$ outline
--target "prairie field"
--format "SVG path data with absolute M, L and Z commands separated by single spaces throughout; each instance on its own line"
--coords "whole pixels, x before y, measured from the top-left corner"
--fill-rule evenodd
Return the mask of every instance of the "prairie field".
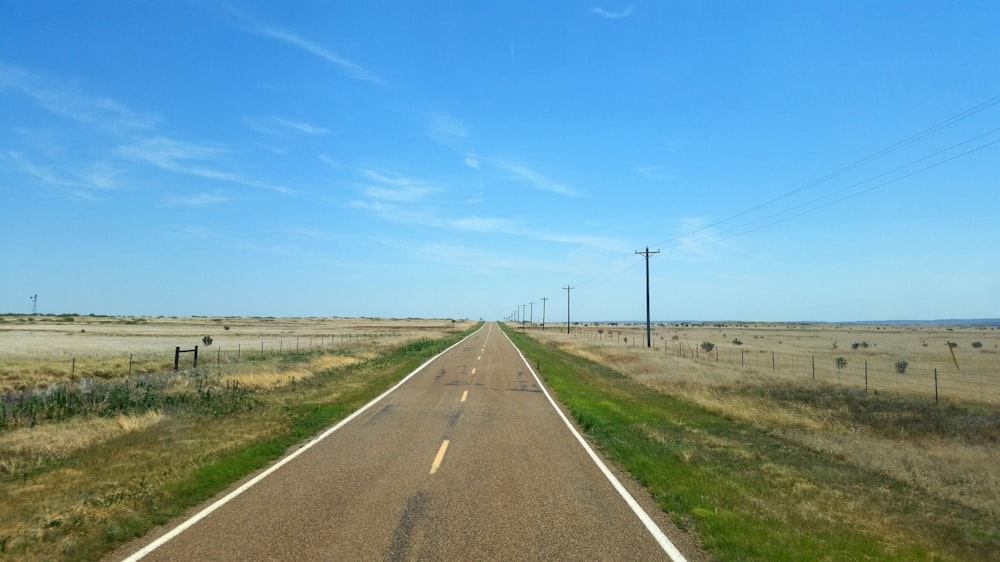
M 807 325 L 732 323 L 654 325 L 651 348 L 646 347 L 645 325 L 576 324 L 567 335 L 565 327 L 517 327 L 542 343 L 607 366 L 659 394 L 676 397 L 731 419 L 743 421 L 763 432 L 796 446 L 918 490 L 917 499 L 936 521 L 948 521 L 949 515 L 934 512 L 935 502 L 957 505 L 996 521 L 1000 518 L 1000 330 L 990 327 Z M 1000 560 L 1000 551 L 983 553 L 988 560 Z M 906 360 L 905 372 L 899 373 L 894 365 Z M 993 526 L 993 541 L 1000 540 L 1000 528 Z M 935 392 L 934 369 L 939 383 Z
M 936 389 L 939 402 L 964 402 L 1000 405 L 1000 328 L 993 326 L 976 327 L 810 324 L 716 323 L 652 324 L 650 349 L 646 347 L 646 324 L 617 324 L 575 324 L 567 335 L 565 326 L 549 326 L 544 330 L 529 327 L 529 332 L 585 353 L 597 353 L 605 363 L 617 368 L 632 365 L 631 370 L 652 373 L 658 379 L 705 385 L 788 382 L 795 383 L 821 382 L 874 392 L 934 399 Z M 710 352 L 701 346 L 706 342 L 712 345 Z M 896 366 L 905 361 L 902 372 Z
M 402 319 L 222 317 L 115 317 L 70 315 L 48 316 L 11 316 L 0 316 L 0 392 L 41 387 L 85 378 L 108 379 L 138 374 L 166 372 L 173 369 L 175 348 L 186 350 L 199 346 L 199 365 L 229 365 L 249 356 L 275 355 L 312 349 L 365 348 L 372 352 L 413 339 L 437 337 L 455 328 L 452 320 Z M 192 352 L 180 355 L 180 368 L 193 365 Z M 213 339 L 210 346 L 202 341 L 207 335 Z

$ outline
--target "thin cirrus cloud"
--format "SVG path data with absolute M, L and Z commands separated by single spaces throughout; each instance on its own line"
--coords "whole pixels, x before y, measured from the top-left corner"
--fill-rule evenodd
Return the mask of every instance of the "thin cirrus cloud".
M 434 141 L 447 145 L 451 145 L 464 140 L 469 137 L 468 130 L 462 122 L 452 116 L 445 113 L 438 112 L 432 114 L 426 132 L 427 136 Z
M 55 115 L 99 130 L 106 133 L 121 135 L 139 130 L 145 130 L 154 127 L 158 120 L 156 117 L 132 110 L 123 104 L 111 98 L 89 95 L 63 83 L 8 64 L 0 63 L 0 93 L 8 90 L 18 92 L 30 98 L 41 107 Z
M 207 166 L 202 162 L 216 160 L 228 153 L 225 149 L 186 142 L 161 136 L 136 140 L 118 147 L 114 152 L 121 158 L 151 165 L 158 168 L 175 173 L 269 190 L 281 193 L 290 193 L 287 187 L 266 182 Z
M 360 175 L 370 182 L 362 191 L 370 198 L 375 200 L 408 203 L 412 203 L 424 199 L 438 190 L 418 180 L 401 176 L 391 176 L 372 170 L 363 170 Z
M 174 206 L 207 206 L 227 202 L 229 199 L 218 192 L 213 192 L 209 193 L 199 193 L 173 196 L 166 199 L 166 204 Z
M 325 135 L 330 132 L 326 129 L 306 122 L 280 118 L 274 118 L 274 122 L 286 128 L 291 129 L 297 132 L 309 135 Z
M 354 79 L 385 86 L 384 80 L 360 65 L 329 50 L 325 47 L 315 42 L 283 29 L 265 24 L 256 24 L 248 29 L 258 35 L 279 41 L 294 46 L 331 63 L 337 67 L 348 76 Z
M 600 7 L 591 7 L 590 12 L 596 15 L 609 19 L 619 19 L 626 18 L 632 15 L 636 6 L 634 3 L 623 10 L 617 11 L 610 10 Z
M 571 197 L 580 197 L 581 193 L 563 184 L 553 180 L 536 171 L 519 164 L 503 160 L 493 160 L 492 163 L 499 168 L 507 172 L 512 179 L 535 189 Z
M 329 130 L 325 128 L 307 122 L 279 117 L 261 118 L 245 117 L 243 119 L 244 124 L 252 130 L 265 135 L 275 137 L 283 137 L 289 132 L 307 135 L 313 135 L 317 136 L 329 134 Z

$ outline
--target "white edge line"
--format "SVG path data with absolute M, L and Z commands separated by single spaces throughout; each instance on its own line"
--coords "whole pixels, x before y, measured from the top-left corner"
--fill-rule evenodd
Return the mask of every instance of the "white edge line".
M 215 511 L 291 461 L 357 417 L 390 394 L 438 358 L 476 334 L 477 330 L 433 357 L 426 361 L 392 387 L 292 453 L 284 457 L 273 465 L 250 480 L 196 514 L 143 548 L 123 560 L 123 562 L 136 562 L 157 549 Z
M 539 387 L 565 424 L 603 474 L 640 520 L 653 537 L 673 562 L 686 562 L 685 558 L 647 513 L 608 468 L 564 414 L 547 390 L 537 374 L 518 347 L 512 341 L 507 334 L 501 331 L 517 352 L 537 382 Z

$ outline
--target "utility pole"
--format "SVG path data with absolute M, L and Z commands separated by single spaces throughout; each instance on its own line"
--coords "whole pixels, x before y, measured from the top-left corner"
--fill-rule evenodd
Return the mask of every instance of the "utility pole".
M 542 297 L 540 300 L 542 301 L 543 307 L 542 320 L 541 325 L 543 331 L 545 328 L 545 319 L 546 301 L 549 300 L 547 297 Z
M 647 347 L 651 347 L 651 336 L 650 313 L 650 300 L 649 277 L 649 257 L 654 254 L 658 254 L 660 250 L 650 251 L 647 245 L 645 251 L 636 251 L 636 255 L 642 255 L 645 257 L 646 267 L 646 320 L 647 342 Z
M 534 325 L 533 324 L 533 302 L 530 303 L 529 318 L 529 327 Z
M 570 332 L 570 291 L 576 288 L 568 285 L 562 289 L 567 290 L 567 334 L 571 333 Z

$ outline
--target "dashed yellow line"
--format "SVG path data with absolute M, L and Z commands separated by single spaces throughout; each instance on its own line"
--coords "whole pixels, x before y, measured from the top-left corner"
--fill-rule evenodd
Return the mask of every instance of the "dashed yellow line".
M 461 398 L 460 402 L 465 402 L 468 396 L 468 390 L 465 390 Z
M 472 375 L 475 375 L 476 373 L 476 368 L 473 368 L 471 372 Z
M 440 466 L 446 452 L 447 448 L 449 444 L 449 440 L 444 440 L 441 445 L 437 454 L 433 461 L 432 465 L 430 469 L 430 474 L 435 474 Z

